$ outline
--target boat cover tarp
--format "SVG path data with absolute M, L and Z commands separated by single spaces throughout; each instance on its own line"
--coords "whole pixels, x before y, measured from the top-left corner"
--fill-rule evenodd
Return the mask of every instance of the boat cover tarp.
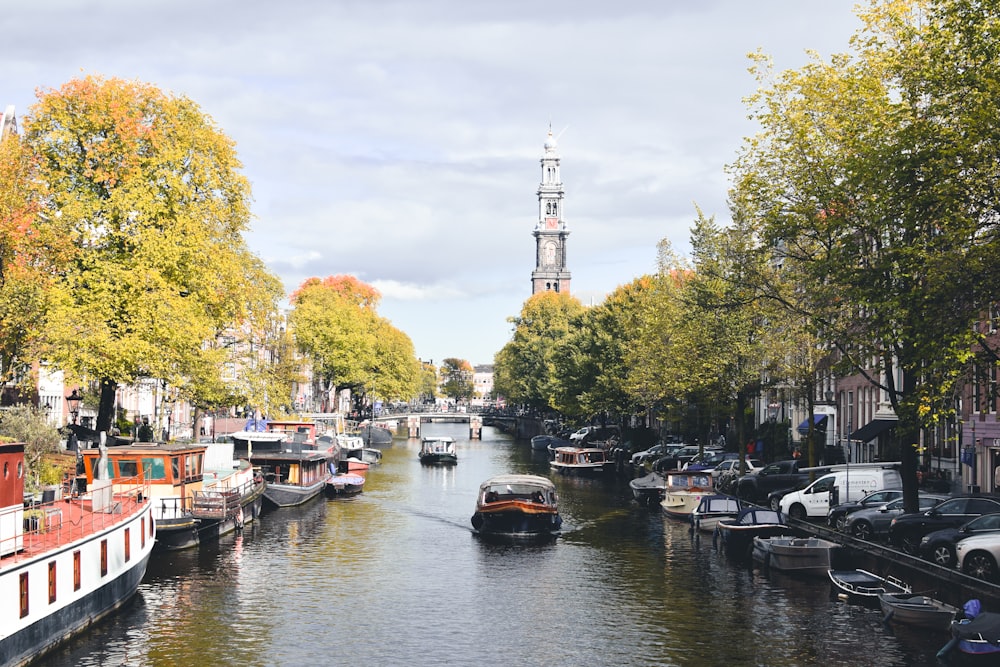
M 993 644 L 1000 642 L 1000 613 L 983 612 L 971 620 L 965 622 L 957 623 L 952 626 L 954 635 L 961 639 L 972 640 L 982 639 Z

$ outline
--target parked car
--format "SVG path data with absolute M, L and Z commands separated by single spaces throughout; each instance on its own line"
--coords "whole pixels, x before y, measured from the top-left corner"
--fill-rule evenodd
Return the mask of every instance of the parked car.
M 837 504 L 839 497 L 848 501 L 859 500 L 866 495 L 879 489 L 901 486 L 902 481 L 898 468 L 884 464 L 858 464 L 854 466 L 845 467 L 837 466 L 829 473 L 821 476 L 804 488 L 784 495 L 780 502 L 780 511 L 797 520 L 825 517 L 828 513 L 831 506 Z
M 679 449 L 684 446 L 682 444 L 672 443 L 663 443 L 652 446 L 648 449 L 634 453 L 631 457 L 630 462 L 634 465 L 642 465 L 650 463 Z
M 902 497 L 902 489 L 882 489 L 869 494 L 854 502 L 843 502 L 831 508 L 827 515 L 827 525 L 843 533 L 846 526 L 848 515 L 862 509 L 876 508 Z
M 717 486 L 724 476 L 728 475 L 732 476 L 736 476 L 739 469 L 739 458 L 723 460 L 710 471 L 714 482 Z M 759 459 L 745 458 L 744 461 L 743 474 L 750 474 L 762 468 L 764 464 Z
M 578 441 L 582 441 L 586 436 L 594 428 L 590 426 L 585 426 L 576 431 L 569 435 L 568 439 L 575 442 Z
M 1000 559 L 1000 533 L 985 533 L 968 537 L 956 543 L 956 568 L 966 574 L 982 580 L 997 583 L 1000 576 L 1000 569 L 997 564 Z
M 958 527 L 974 518 L 986 514 L 1000 512 L 1000 498 L 978 495 L 965 495 L 951 498 L 928 510 L 900 515 L 892 521 L 889 534 L 890 542 L 895 546 L 912 555 L 918 555 L 920 542 L 925 535 L 936 530 L 951 527 Z
M 888 534 L 893 521 L 904 514 L 905 510 L 903 498 L 899 498 L 881 506 L 859 510 L 849 515 L 845 526 L 845 531 L 857 538 L 870 541 L 883 537 Z M 928 511 L 947 499 L 946 495 L 920 494 L 918 498 L 918 507 L 922 510 Z
M 661 472 L 680 469 L 692 459 L 698 455 L 700 451 L 719 451 L 719 449 L 708 446 L 701 448 L 697 445 L 687 445 L 657 460 L 652 466 L 655 471 Z
M 710 471 L 724 461 L 730 460 L 734 460 L 738 461 L 739 454 L 735 452 L 727 452 L 719 450 L 706 450 L 701 455 L 697 455 L 690 460 L 684 467 L 685 470 L 706 470 Z
M 770 493 L 777 490 L 793 489 L 803 483 L 809 481 L 810 473 L 799 470 L 808 467 L 808 463 L 802 459 L 789 459 L 768 464 L 755 474 L 742 477 L 738 480 L 736 488 L 736 495 L 741 499 L 756 503 L 766 501 Z
M 961 541 L 971 536 L 991 533 L 1000 533 L 1000 513 L 992 513 L 983 515 L 968 522 L 957 528 L 947 528 L 931 532 L 924 536 L 920 543 L 920 556 L 943 567 L 954 567 L 956 563 L 956 544 Z

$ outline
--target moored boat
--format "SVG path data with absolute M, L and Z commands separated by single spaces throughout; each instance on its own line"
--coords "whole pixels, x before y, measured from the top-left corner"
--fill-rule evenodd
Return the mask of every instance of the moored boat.
M 515 540 L 541 540 L 554 537 L 563 523 L 558 511 L 558 500 L 554 484 L 547 478 L 534 475 L 508 474 L 493 477 L 482 483 L 479 490 L 475 512 L 470 521 L 477 533 L 485 537 Z
M 171 443 L 136 442 L 98 449 L 83 449 L 81 453 L 88 485 L 105 474 L 111 480 L 141 478 L 149 483 L 150 499 L 157 527 L 156 550 L 171 550 L 191 548 L 201 543 L 203 529 L 207 540 L 218 535 L 214 519 L 203 521 L 193 514 L 193 505 L 195 494 L 202 492 L 205 486 L 204 472 L 206 445 Z
M 892 593 L 883 593 L 878 595 L 879 602 L 884 616 L 883 621 L 932 630 L 945 632 L 949 630 L 952 622 L 958 614 L 958 608 L 922 594 Z
M 602 475 L 609 466 L 613 467 L 613 463 L 608 460 L 607 453 L 602 448 L 557 447 L 554 451 L 554 457 L 550 462 L 550 467 L 555 471 L 561 474 L 576 475 Z
M 830 580 L 843 596 L 865 601 L 878 601 L 880 594 L 907 594 L 912 592 L 910 587 L 896 577 L 888 576 L 881 576 L 862 569 L 844 570 L 830 570 L 828 572 Z
M 735 518 L 744 507 L 743 502 L 734 496 L 716 494 L 702 497 L 698 505 L 691 513 L 691 520 L 694 529 L 699 531 L 713 533 L 721 520 Z
M 246 522 L 255 521 L 261 513 L 266 483 L 262 475 L 255 471 L 248 460 L 235 458 L 233 442 L 210 443 L 206 448 L 204 479 L 202 490 L 193 492 L 192 515 L 198 520 L 199 543 L 243 528 Z
M 658 504 L 662 501 L 666 485 L 666 478 L 661 474 L 656 472 L 652 472 L 641 477 L 633 478 L 629 483 L 634 499 L 641 504 L 647 505 Z
M 454 439 L 446 436 L 425 436 L 422 440 L 420 452 L 418 456 L 422 464 L 427 465 L 452 465 L 457 464 L 458 460 Z
M 24 509 L 24 444 L 0 443 L 0 464 L 7 473 L 0 478 L 0 599 L 5 601 L 0 608 L 0 664 L 9 667 L 35 662 L 66 640 L 120 608 L 134 595 L 145 573 L 156 535 L 147 480 L 140 477 L 93 480 L 84 492 Z
M 326 493 L 328 497 L 340 497 L 357 495 L 363 491 L 363 486 L 365 482 L 365 477 L 355 472 L 339 472 L 330 476 L 326 488 Z
M 791 535 L 781 535 L 768 537 L 756 536 L 754 539 L 752 556 L 754 560 L 771 569 L 784 572 L 818 576 L 824 576 L 830 570 L 834 552 L 840 548 L 838 544 L 816 537 L 799 537 Z
M 672 471 L 666 474 L 666 482 L 663 499 L 660 504 L 664 514 L 672 518 L 690 522 L 692 513 L 698 506 L 704 496 L 713 495 L 710 472 L 706 471 L 695 472 L 681 471 Z
M 936 656 L 940 661 L 946 664 L 979 665 L 995 665 L 1000 663 L 1000 613 L 982 611 L 979 599 L 971 599 L 963 605 L 964 618 L 952 622 L 950 629 L 952 636 L 948 643 L 939 650 Z M 957 657 L 959 661 L 952 661 Z
M 567 440 L 554 435 L 543 434 L 531 437 L 531 449 L 534 451 L 544 451 L 549 452 L 557 447 L 568 446 L 572 444 Z
M 784 515 L 777 511 L 756 506 L 750 506 L 742 510 L 734 519 L 721 519 L 717 524 L 714 539 L 721 541 L 722 546 L 729 557 L 740 560 L 752 558 L 753 538 L 758 536 L 767 537 L 785 534 L 791 530 Z
M 284 507 L 300 505 L 323 493 L 329 479 L 339 460 L 339 447 L 331 441 L 312 440 L 308 432 L 294 431 L 299 435 L 288 441 L 288 431 L 275 430 L 270 432 L 258 432 L 246 431 L 232 434 L 236 456 L 247 458 L 266 481 L 264 496 L 266 504 L 271 507 Z

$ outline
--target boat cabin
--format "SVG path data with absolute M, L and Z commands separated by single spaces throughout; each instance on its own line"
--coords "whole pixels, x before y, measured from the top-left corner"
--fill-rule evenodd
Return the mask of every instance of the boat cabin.
M 686 472 L 687 471 L 670 472 L 666 476 L 666 487 L 676 489 L 706 490 L 712 488 L 712 479 L 709 471 Z
M 571 466 L 577 465 L 584 466 L 602 465 L 608 461 L 606 453 L 603 449 L 595 448 L 584 448 L 560 447 L 555 450 L 555 462 L 561 464 Z
M 290 421 L 272 420 L 267 423 L 267 431 L 273 433 L 283 433 L 286 437 L 286 441 L 308 445 L 315 445 L 317 441 L 317 423 L 308 421 Z
M 487 505 L 499 502 L 517 500 L 556 506 L 557 502 L 557 496 L 554 484 L 549 480 L 543 477 L 531 475 L 505 475 L 492 478 L 483 483 L 480 488 L 479 501 L 481 505 Z

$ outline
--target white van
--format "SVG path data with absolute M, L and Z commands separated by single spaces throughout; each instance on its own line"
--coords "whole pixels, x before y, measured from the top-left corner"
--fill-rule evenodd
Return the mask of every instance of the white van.
M 827 468 L 828 472 L 804 488 L 787 494 L 780 500 L 780 510 L 795 519 L 803 519 L 807 517 L 826 517 L 831 506 L 831 496 L 833 505 L 845 502 L 853 502 L 876 490 L 901 487 L 902 483 L 897 463 L 838 465 Z

